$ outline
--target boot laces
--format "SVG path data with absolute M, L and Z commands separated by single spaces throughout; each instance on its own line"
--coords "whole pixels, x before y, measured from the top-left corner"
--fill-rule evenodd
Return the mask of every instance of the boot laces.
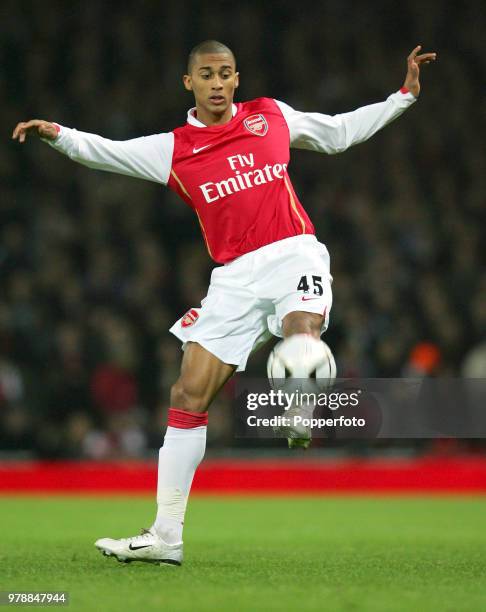
M 150 530 L 142 527 L 140 535 L 135 536 L 127 538 L 122 538 L 122 541 L 132 543 L 137 540 L 137 541 L 141 541 L 144 542 L 154 537 Z

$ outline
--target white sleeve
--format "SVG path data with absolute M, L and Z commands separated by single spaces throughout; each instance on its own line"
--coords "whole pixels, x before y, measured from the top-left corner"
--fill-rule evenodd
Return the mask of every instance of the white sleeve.
M 93 134 L 82 132 L 75 129 L 58 126 L 60 130 L 58 136 L 55 141 L 46 141 L 50 146 L 71 158 L 71 159 L 91 168 L 118 173 L 129 176 L 145 179 L 166 185 L 170 175 L 174 145 L 174 133 L 164 133 L 122 141 L 115 141 Z
M 417 100 L 411 92 L 405 93 L 399 91 L 390 95 L 386 101 L 365 106 L 351 112 L 331 116 L 319 113 L 310 113 L 297 111 L 285 103 L 275 100 L 281 111 L 287 123 L 290 134 L 290 144 L 291 148 L 306 149 L 332 154 L 341 152 L 353 145 L 363 142 L 368 139 L 379 130 L 398 117 L 411 105 Z

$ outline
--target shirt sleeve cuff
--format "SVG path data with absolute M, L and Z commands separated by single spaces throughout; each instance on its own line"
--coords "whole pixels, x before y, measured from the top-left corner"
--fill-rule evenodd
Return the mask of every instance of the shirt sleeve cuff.
M 401 107 L 406 108 L 418 100 L 410 91 L 405 88 L 401 88 L 401 89 L 395 92 L 388 97 Z
M 41 140 L 51 145 L 52 146 L 58 143 L 59 143 L 60 139 L 62 136 L 63 130 L 62 126 L 54 122 L 52 122 L 57 132 L 57 136 L 54 140 L 43 138 L 41 138 Z
M 399 93 L 407 99 L 409 99 L 413 101 L 416 101 L 418 98 L 406 87 L 402 87 L 401 89 L 400 87 Z
M 53 124 L 57 132 L 57 135 L 55 139 L 54 138 L 54 142 L 57 141 L 61 133 L 61 126 L 58 124 L 53 122 Z

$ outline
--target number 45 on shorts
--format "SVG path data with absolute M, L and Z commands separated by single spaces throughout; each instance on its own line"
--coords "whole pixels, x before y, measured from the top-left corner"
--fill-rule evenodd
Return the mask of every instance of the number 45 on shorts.
M 311 286 L 313 290 L 312 293 L 317 296 L 322 296 L 323 294 L 322 276 L 312 275 L 303 275 L 300 279 L 297 288 L 298 291 L 302 291 L 305 293 L 309 293 Z

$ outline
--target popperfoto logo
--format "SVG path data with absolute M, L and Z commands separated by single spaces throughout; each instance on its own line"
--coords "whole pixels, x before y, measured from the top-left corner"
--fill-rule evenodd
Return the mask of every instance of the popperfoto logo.
M 323 438 L 335 440 L 368 439 L 437 439 L 445 437 L 461 439 L 486 439 L 486 379 L 462 379 L 452 378 L 350 379 L 336 378 L 332 387 L 326 387 L 326 381 L 308 378 L 275 380 L 271 388 L 268 379 L 260 378 L 240 377 L 235 380 L 234 393 L 234 405 L 237 418 L 235 425 L 235 436 L 243 438 L 261 438 L 290 437 L 280 434 L 285 426 L 298 430 L 304 426 L 312 428 L 312 438 Z
M 301 392 L 297 390 L 291 392 L 273 389 L 267 392 L 247 394 L 246 403 L 247 410 L 253 413 L 247 416 L 246 421 L 247 427 L 271 427 L 276 428 L 285 427 L 336 428 L 358 428 L 366 427 L 366 418 L 354 415 L 338 414 L 331 414 L 339 409 L 354 408 L 359 406 L 361 390 L 348 391 L 316 392 Z M 263 408 L 267 414 L 269 409 L 281 414 L 258 416 L 255 411 Z M 315 416 L 314 412 L 319 407 L 332 412 L 325 416 Z

